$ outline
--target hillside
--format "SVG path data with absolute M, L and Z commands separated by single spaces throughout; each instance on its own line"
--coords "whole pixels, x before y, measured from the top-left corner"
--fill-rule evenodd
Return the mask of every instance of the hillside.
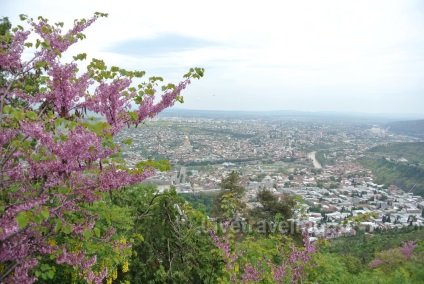
M 424 143 L 396 143 L 383 146 L 374 147 L 367 152 L 368 156 L 362 160 L 363 165 L 373 171 L 377 179 L 376 182 L 387 186 L 393 184 L 408 192 L 410 191 L 419 195 L 424 196 Z
M 394 133 L 400 134 L 407 135 L 420 138 L 424 138 L 424 120 L 414 120 L 412 121 L 402 121 L 392 122 L 387 125 L 390 131 Z

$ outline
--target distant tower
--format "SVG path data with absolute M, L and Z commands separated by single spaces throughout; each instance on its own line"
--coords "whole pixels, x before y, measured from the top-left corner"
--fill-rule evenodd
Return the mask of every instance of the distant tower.
M 191 146 L 188 136 L 185 136 L 183 143 L 183 147 L 186 148 L 191 148 Z

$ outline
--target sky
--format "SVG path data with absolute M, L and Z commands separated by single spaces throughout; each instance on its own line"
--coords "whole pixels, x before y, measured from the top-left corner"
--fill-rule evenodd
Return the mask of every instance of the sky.
M 258 1 L 218 0 L 211 1 L 171 0 L 132 1 L 128 0 L 0 0 L 0 17 L 9 17 L 13 25 L 21 24 L 18 15 L 25 14 L 34 18 L 42 16 L 53 22 L 64 22 L 70 27 L 74 19 L 88 18 L 97 11 L 109 14 L 108 18 L 101 18 L 85 32 L 87 39 L 77 44 L 69 53 L 86 52 L 89 57 L 102 59 L 109 65 L 116 65 L 128 69 L 145 70 L 148 76 L 162 76 L 168 82 L 178 83 L 190 67 L 205 67 L 205 76 L 200 81 L 195 80 L 183 93 L 185 102 L 180 108 L 206 110 L 283 110 L 382 113 L 415 113 L 424 115 L 424 2 L 420 0 L 357 0 L 353 1 L 341 0 Z

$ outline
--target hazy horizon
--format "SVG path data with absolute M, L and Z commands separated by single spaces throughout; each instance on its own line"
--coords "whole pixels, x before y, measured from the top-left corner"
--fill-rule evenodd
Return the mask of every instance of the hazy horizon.
M 291 109 L 271 109 L 265 110 L 245 109 L 241 110 L 237 109 L 228 109 L 224 110 L 222 109 L 192 108 L 186 108 L 184 104 L 180 104 L 164 111 L 173 111 L 171 110 L 180 111 L 214 111 L 221 112 L 219 111 L 226 112 L 261 112 L 265 113 L 270 112 L 288 112 L 311 113 L 315 113 L 326 114 L 324 113 L 333 114 L 331 113 L 338 114 L 349 114 L 356 115 L 354 114 L 362 115 L 360 114 L 371 115 L 414 115 L 421 116 L 424 120 L 424 113 L 402 112 L 397 113 L 387 112 L 368 112 L 346 111 L 334 111 L 330 110 L 314 111 L 301 110 Z

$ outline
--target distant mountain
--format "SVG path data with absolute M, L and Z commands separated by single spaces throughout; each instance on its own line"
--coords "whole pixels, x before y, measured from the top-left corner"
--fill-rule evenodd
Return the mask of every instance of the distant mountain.
M 398 121 L 387 124 L 387 126 L 391 132 L 407 135 L 420 138 L 424 138 L 424 120 L 413 120 L 411 121 Z
M 234 119 L 247 118 L 309 118 L 332 119 L 355 120 L 370 120 L 385 123 L 398 120 L 408 120 L 424 118 L 424 114 L 384 114 L 378 113 L 379 114 L 351 112 L 327 112 L 323 111 L 319 112 L 313 112 L 289 110 L 258 111 L 247 111 L 201 110 L 194 110 L 179 108 L 170 108 L 162 112 L 159 116 L 166 117 L 164 116 L 173 117 L 183 117 L 212 118 Z
M 167 109 L 160 114 L 162 116 L 167 116 L 190 117 L 213 118 L 232 118 L 255 117 L 261 117 L 284 116 L 314 116 L 317 114 L 312 112 L 293 111 L 289 110 L 279 111 L 235 111 L 213 110 L 194 110 L 174 108 L 169 108 L 171 109 Z

